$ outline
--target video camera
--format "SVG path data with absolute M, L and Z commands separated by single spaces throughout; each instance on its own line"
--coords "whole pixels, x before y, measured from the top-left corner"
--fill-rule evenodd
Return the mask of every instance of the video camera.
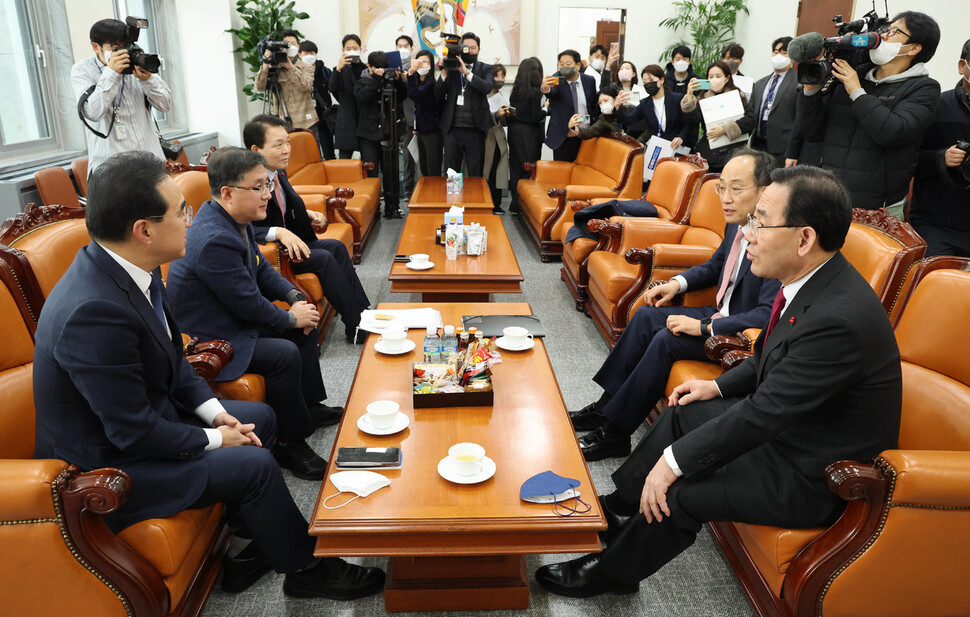
M 461 45 L 462 38 L 456 34 L 444 34 L 443 37 L 445 41 L 441 51 L 442 59 L 442 68 L 445 70 L 458 70 L 460 66 L 459 58 L 463 58 L 468 66 L 471 64 L 468 59 L 469 53 L 468 46 Z
M 832 21 L 836 23 L 839 36 L 824 38 L 817 32 L 808 33 L 795 38 L 789 44 L 788 50 L 791 60 L 798 63 L 798 83 L 808 85 L 824 85 L 823 91 L 828 91 L 832 79 L 833 61 L 837 59 L 845 60 L 856 72 L 863 72 L 874 65 L 869 58 L 869 50 L 877 48 L 882 42 L 880 31 L 887 27 L 889 22 L 888 17 L 880 17 L 875 10 L 875 0 L 873 0 L 873 10 L 857 20 L 843 23 L 843 15 L 835 15 Z M 823 59 L 817 61 L 818 55 L 823 55 Z
M 158 55 L 145 53 L 143 49 L 136 44 L 141 29 L 147 29 L 149 25 L 147 18 L 141 18 L 128 16 L 125 21 L 128 26 L 128 42 L 121 48 L 128 52 L 130 62 L 129 67 L 122 72 L 122 74 L 132 74 L 136 66 L 140 67 L 150 73 L 157 74 L 160 68 L 161 62 Z
M 260 39 L 257 45 L 257 53 L 264 64 L 268 64 L 271 69 L 278 68 L 288 62 L 287 50 L 289 47 L 290 43 L 286 41 L 273 41 L 271 35 L 266 35 Z M 267 51 L 271 52 L 268 58 L 265 56 Z

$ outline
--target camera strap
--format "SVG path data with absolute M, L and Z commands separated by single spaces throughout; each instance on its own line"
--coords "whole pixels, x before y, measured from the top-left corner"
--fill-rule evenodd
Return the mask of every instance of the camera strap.
M 84 125 L 93 133 L 97 136 L 103 139 L 107 139 L 113 128 L 116 116 L 115 111 L 113 107 L 110 123 L 106 133 L 101 133 L 89 124 L 83 113 L 83 108 L 90 96 L 96 88 L 97 84 L 93 84 L 83 93 L 79 99 L 77 107 L 78 116 Z

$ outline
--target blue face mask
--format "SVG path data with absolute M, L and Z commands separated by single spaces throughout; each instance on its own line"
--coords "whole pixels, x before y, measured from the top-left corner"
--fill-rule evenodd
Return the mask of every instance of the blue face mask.
M 581 484 L 578 480 L 562 477 L 550 471 L 546 471 L 531 477 L 524 482 L 520 490 L 520 498 L 525 501 L 533 503 L 552 503 L 557 514 L 561 516 L 569 516 L 575 513 L 590 512 L 591 506 L 580 499 L 578 490 L 574 490 Z M 571 507 L 561 503 L 573 499 L 586 509 L 581 509 L 575 504 Z

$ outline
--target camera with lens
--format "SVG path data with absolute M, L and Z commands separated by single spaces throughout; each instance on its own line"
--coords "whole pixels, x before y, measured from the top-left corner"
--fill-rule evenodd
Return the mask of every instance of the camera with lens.
M 824 38 L 818 33 L 810 33 L 794 38 L 789 45 L 789 55 L 794 62 L 798 62 L 798 83 L 806 85 L 824 85 L 823 91 L 827 92 L 832 80 L 833 62 L 837 59 L 845 60 L 856 72 L 863 72 L 874 65 L 869 58 L 869 50 L 877 48 L 882 42 L 880 31 L 889 25 L 888 18 L 880 17 L 874 9 L 861 18 L 850 22 L 844 22 L 842 14 L 834 16 L 832 21 L 836 23 L 839 36 Z M 824 57 L 820 60 L 815 60 L 820 54 Z
M 469 60 L 470 53 L 467 45 L 461 45 L 461 39 L 459 35 L 453 34 L 444 34 L 443 37 L 445 41 L 441 51 L 442 59 L 442 68 L 445 70 L 458 70 L 460 66 L 459 58 L 463 58 L 466 64 L 470 67 L 471 63 Z
M 263 63 L 268 64 L 270 69 L 276 69 L 287 63 L 288 59 L 287 53 L 290 43 L 286 41 L 273 41 L 271 35 L 266 35 L 257 43 L 257 52 Z M 268 58 L 266 55 L 267 50 L 270 52 Z
M 967 155 L 958 167 L 963 179 L 970 183 L 970 142 L 963 140 L 958 140 L 955 145 L 956 148 L 964 151 Z
M 147 29 L 149 24 L 147 18 L 141 18 L 128 16 L 125 21 L 128 26 L 128 40 L 124 46 L 120 48 L 128 52 L 130 62 L 129 67 L 122 71 L 122 74 L 132 74 L 136 66 L 142 68 L 150 73 L 157 74 L 161 63 L 158 55 L 145 53 L 143 49 L 136 44 L 141 29 Z

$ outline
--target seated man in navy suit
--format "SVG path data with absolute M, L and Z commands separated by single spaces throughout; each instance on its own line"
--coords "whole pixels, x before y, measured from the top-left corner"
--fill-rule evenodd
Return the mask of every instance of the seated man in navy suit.
M 212 200 L 204 202 L 189 232 L 186 256 L 172 263 L 166 280 L 175 313 L 186 332 L 203 340 L 222 339 L 232 343 L 235 357 L 217 378 L 221 381 L 233 380 L 248 372 L 264 376 L 267 401 L 277 414 L 279 441 L 273 452 L 281 464 L 303 479 L 322 480 L 327 463 L 304 442 L 316 427 L 337 423 L 343 411 L 320 403 L 326 396 L 320 369 L 315 331 L 320 315 L 312 304 L 261 257 L 251 223 L 266 216 L 267 201 L 272 190 L 262 155 L 239 148 L 224 148 L 213 153 L 207 164 Z M 289 303 L 289 311 L 272 304 L 277 299 Z
M 243 136 L 245 147 L 258 153 L 264 157 L 274 188 L 267 206 L 266 217 L 252 222 L 257 242 L 279 242 L 288 250 L 294 272 L 299 273 L 312 272 L 318 277 L 325 296 L 344 321 L 346 339 L 353 342 L 362 311 L 369 306 L 369 301 L 356 273 L 346 247 L 340 241 L 332 239 L 318 239 L 313 229 L 315 223 L 323 224 L 326 215 L 306 208 L 302 198 L 295 192 L 289 182 L 285 171 L 290 155 L 290 141 L 283 121 L 275 116 L 264 114 L 255 117 L 244 127 Z
M 33 372 L 36 413 L 36 458 L 61 458 L 86 470 L 115 466 L 128 474 L 132 485 L 126 501 L 104 520 L 114 532 L 144 520 L 173 515 L 183 510 L 225 502 L 231 518 L 240 523 L 253 541 L 236 558 L 225 561 L 223 588 L 242 592 L 270 568 L 286 573 L 283 589 L 289 596 L 349 599 L 370 595 L 383 587 L 384 575 L 379 569 L 354 566 L 335 558 L 316 559 L 313 555 L 315 540 L 307 534 L 308 523 L 288 492 L 282 473 L 267 449 L 275 439 L 276 423 L 272 409 L 260 402 L 219 400 L 183 357 L 180 328 L 166 299 L 158 267 L 185 254 L 186 226 L 192 218 L 180 191 L 159 160 L 146 152 L 127 152 L 110 157 L 90 177 L 85 223 L 93 241 L 82 249 L 48 297 L 37 327 Z
M 593 431 L 579 440 L 587 461 L 630 454 L 630 436 L 643 421 L 663 394 L 671 366 L 678 360 L 708 360 L 704 347 L 705 339 L 714 334 L 731 334 L 753 327 L 763 328 L 768 320 L 773 300 L 780 285 L 778 281 L 759 277 L 750 271 L 750 263 L 745 257 L 746 241 L 742 235 L 775 166 L 774 158 L 767 153 L 746 149 L 739 151 L 725 166 L 716 189 L 727 221 L 724 240 L 709 261 L 687 270 L 670 281 L 647 292 L 647 306 L 639 309 L 594 379 L 605 391 L 599 400 L 570 415 L 575 429 Z M 716 306 L 699 307 L 663 306 L 680 292 L 718 286 Z
M 575 161 L 582 140 L 575 136 L 569 136 L 569 122 L 573 115 L 589 116 L 588 121 L 580 123 L 579 127 L 587 127 L 598 118 L 600 111 L 597 100 L 597 91 L 595 78 L 581 73 L 581 56 L 576 50 L 563 50 L 558 57 L 558 71 L 551 76 L 543 77 L 541 90 L 549 100 L 549 121 L 545 143 L 553 150 L 554 160 L 571 162 Z

